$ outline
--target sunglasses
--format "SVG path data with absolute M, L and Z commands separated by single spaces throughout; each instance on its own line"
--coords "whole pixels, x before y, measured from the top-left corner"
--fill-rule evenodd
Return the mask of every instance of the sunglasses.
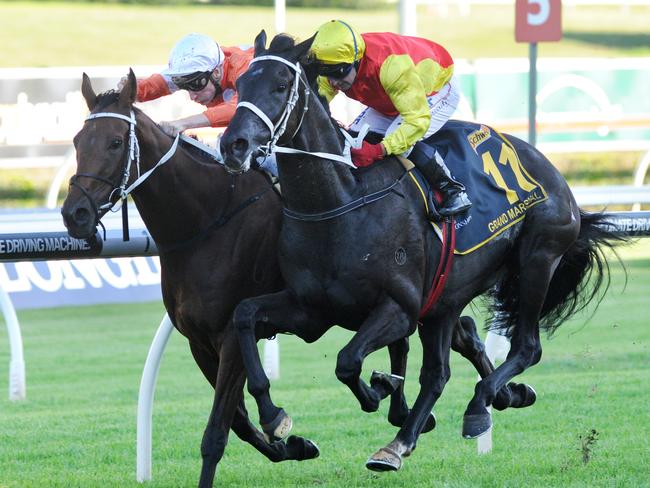
M 319 75 L 329 78 L 337 79 L 341 79 L 347 76 L 352 70 L 353 64 L 345 63 L 340 63 L 336 64 L 322 64 L 318 67 L 318 71 Z
M 181 76 L 172 77 L 172 82 L 180 89 L 196 92 L 203 90 L 209 84 L 211 72 L 207 71 L 208 72 L 199 72 Z

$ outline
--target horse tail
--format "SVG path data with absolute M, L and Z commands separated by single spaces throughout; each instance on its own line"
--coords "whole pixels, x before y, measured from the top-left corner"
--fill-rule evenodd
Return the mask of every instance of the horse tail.
M 563 322 L 584 309 L 595 299 L 599 305 L 608 289 L 611 282 L 609 263 L 604 251 L 611 250 L 618 259 L 614 248 L 618 245 L 627 242 L 627 238 L 616 234 L 613 224 L 608 220 L 609 215 L 605 213 L 590 213 L 580 210 L 581 225 L 578 237 L 569 249 L 563 255 L 550 282 L 545 300 L 540 315 L 539 326 L 550 337 Z M 493 317 L 490 330 L 499 329 L 509 337 L 517 320 L 519 300 L 517 288 L 516 270 L 507 270 L 506 275 L 496 287 L 492 294 L 494 300 L 491 312 Z

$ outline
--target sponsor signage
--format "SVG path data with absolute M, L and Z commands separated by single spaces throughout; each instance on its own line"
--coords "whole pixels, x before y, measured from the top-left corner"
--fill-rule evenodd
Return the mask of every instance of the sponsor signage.
M 157 257 L 132 257 L 128 258 L 96 259 L 4 263 L 0 263 L 0 286 L 9 294 L 15 309 L 36 308 L 95 304 L 102 303 L 118 303 L 160 300 L 160 265 Z
M 0 261 L 18 261 L 26 259 L 35 260 L 98 256 L 102 249 L 102 241 L 97 235 L 87 240 L 78 239 L 71 237 L 65 232 L 52 232 L 50 233 L 40 233 L 28 235 L 22 234 L 0 234 Z
M 516 0 L 515 7 L 515 41 L 520 42 L 530 43 L 559 41 L 562 37 L 561 12 L 561 0 Z

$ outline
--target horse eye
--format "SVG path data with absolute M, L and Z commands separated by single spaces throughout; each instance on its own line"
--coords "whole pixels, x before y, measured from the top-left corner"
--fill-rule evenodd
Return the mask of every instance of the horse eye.
M 285 84 L 280 84 L 277 89 L 278 92 L 282 92 L 286 90 L 287 89 L 287 85 Z
M 110 150 L 114 150 L 119 149 L 122 145 L 122 140 L 117 138 L 115 139 L 114 139 L 110 142 L 109 147 Z

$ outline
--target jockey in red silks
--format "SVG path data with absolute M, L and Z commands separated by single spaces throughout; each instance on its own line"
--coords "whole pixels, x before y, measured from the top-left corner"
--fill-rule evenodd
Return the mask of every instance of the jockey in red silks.
M 161 129 L 172 137 L 188 129 L 207 127 L 226 127 L 234 115 L 237 103 L 236 81 L 247 69 L 254 55 L 254 47 L 221 47 L 211 38 L 202 34 L 192 33 L 180 39 L 171 50 L 167 69 L 137 82 L 137 101 L 141 102 L 153 100 L 180 90 L 187 90 L 191 100 L 207 107 L 203 113 L 189 116 L 178 120 L 160 122 Z M 274 157 L 266 160 L 258 160 L 259 166 L 274 174 L 278 174 Z M 117 86 L 121 89 L 126 80 L 124 77 Z
M 360 34 L 345 21 L 334 20 L 324 24 L 318 29 L 311 48 L 312 61 L 318 64 L 320 94 L 330 101 L 338 91 L 368 106 L 351 125 L 350 130 L 357 132 L 367 123 L 371 131 L 385 136 L 379 144 L 371 144 L 365 141 L 360 149 L 352 149 L 352 159 L 357 167 L 367 166 L 387 155 L 399 155 L 408 156 L 434 187 L 440 190 L 443 200 L 439 213 L 445 217 L 467 211 L 472 206 L 463 185 L 454 179 L 437 151 L 421 142 L 440 129 L 453 114 L 459 102 L 460 96 L 458 85 L 453 75 L 454 64 L 450 55 L 442 46 L 426 39 L 387 33 L 370 33 Z
M 137 101 L 141 102 L 156 99 L 179 90 L 187 90 L 192 100 L 207 107 L 204 113 L 173 121 L 163 122 L 159 125 L 169 135 L 173 137 L 187 129 L 203 127 L 225 127 L 233 117 L 237 103 L 235 83 L 238 77 L 247 70 L 254 53 L 253 48 L 241 49 L 237 47 L 221 47 L 210 37 L 200 34 L 192 33 L 181 38 L 174 46 L 169 55 L 168 68 L 159 73 L 138 81 Z M 121 88 L 125 80 L 124 78 L 117 87 Z

